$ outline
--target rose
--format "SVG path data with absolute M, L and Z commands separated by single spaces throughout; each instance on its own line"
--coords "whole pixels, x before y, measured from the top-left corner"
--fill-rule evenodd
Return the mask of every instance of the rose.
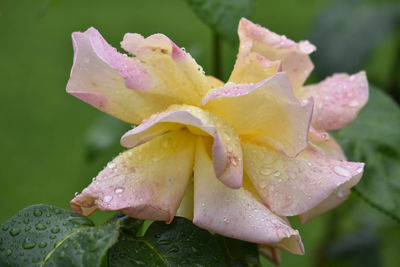
M 235 66 L 228 83 L 224 84 L 216 78 L 207 76 L 188 53 L 178 47 L 166 36 L 158 34 L 145 38 L 137 34 L 126 34 L 121 46 L 134 57 L 119 53 L 106 42 L 93 27 L 83 33 L 73 32 L 74 62 L 67 88 L 68 92 L 93 106 L 122 120 L 139 125 L 122 136 L 121 143 L 130 149 L 122 153 L 107 165 L 86 189 L 71 201 L 71 206 L 76 212 L 89 215 L 97 209 L 108 211 L 118 210 L 132 217 L 143 219 L 171 221 L 175 215 L 186 217 L 199 227 L 227 236 L 259 244 L 260 251 L 275 262 L 279 261 L 279 248 L 303 255 L 304 249 L 298 231 L 291 228 L 286 216 L 298 216 L 302 223 L 336 206 L 346 199 L 352 187 L 361 179 L 364 163 L 347 162 L 339 145 L 323 130 L 338 129 L 352 121 L 368 99 L 368 85 L 364 71 L 354 75 L 336 74 L 317 84 L 303 87 L 304 82 L 314 67 L 308 56 L 316 48 L 306 40 L 297 43 L 243 19 L 239 23 L 240 48 Z

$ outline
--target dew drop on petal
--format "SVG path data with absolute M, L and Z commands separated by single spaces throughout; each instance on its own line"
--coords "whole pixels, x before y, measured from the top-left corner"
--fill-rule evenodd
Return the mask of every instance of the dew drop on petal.
M 273 169 L 267 167 L 262 169 L 261 168 L 260 173 L 262 175 L 266 175 L 264 176 L 270 175 L 273 171 Z
M 108 168 L 113 169 L 116 167 L 116 163 L 112 162 L 109 162 L 107 165 Z
M 337 192 L 337 196 L 340 198 L 341 198 L 345 197 L 346 193 L 345 189 L 343 188 L 338 188 Z
M 262 180 L 259 185 L 261 189 L 262 188 L 263 189 L 267 187 L 268 185 L 268 180 Z
M 115 191 L 116 194 L 120 194 L 125 190 L 122 188 L 116 188 Z
M 107 203 L 111 201 L 113 197 L 109 195 L 106 195 L 103 200 L 103 201 Z
M 347 169 L 344 168 L 340 166 L 335 166 L 333 169 L 334 172 L 338 175 L 346 177 L 350 177 L 352 176 L 351 172 Z
M 356 100 L 351 100 L 348 104 L 348 106 L 354 108 L 354 107 L 358 107 L 359 106 L 359 102 Z

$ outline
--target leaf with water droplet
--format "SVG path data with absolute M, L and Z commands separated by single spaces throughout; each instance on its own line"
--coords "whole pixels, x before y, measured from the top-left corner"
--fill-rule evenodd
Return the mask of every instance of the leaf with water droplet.
M 63 266 L 99 266 L 102 257 L 110 246 L 117 240 L 119 223 L 117 222 L 98 227 L 94 227 L 92 222 L 86 218 L 67 210 L 57 209 L 53 207 L 45 205 L 33 205 L 22 210 L 3 224 L 0 229 L 7 229 L 0 232 L 0 239 L 5 252 L 0 252 L 0 266 L 57 266 L 62 265 L 59 259 L 54 261 L 53 256 L 62 255 L 62 252 L 69 256 L 63 259 Z M 96 233 L 97 237 L 92 244 L 94 243 L 98 249 L 89 252 L 87 237 L 89 235 L 93 235 Z M 76 241 L 78 245 L 78 250 L 72 250 L 69 243 Z M 13 257 L 13 255 L 23 255 L 24 257 Z M 47 219 L 51 216 L 51 220 Z
M 137 220 L 127 217 L 122 217 L 121 233 L 118 242 L 110 249 L 108 258 L 110 267 L 125 266 L 129 267 L 136 266 L 244 266 L 254 266 L 259 266 L 258 259 L 257 245 L 237 240 L 233 240 L 232 242 L 236 242 L 237 251 L 230 253 L 231 246 L 225 242 L 225 238 L 218 235 L 213 235 L 208 232 L 193 225 L 191 221 L 180 217 L 175 217 L 171 224 L 166 224 L 163 222 L 153 222 L 143 237 L 136 237 L 137 226 L 132 232 L 129 231 L 130 225 Z M 231 240 L 227 242 L 231 245 Z M 232 256 L 236 253 L 238 256 Z

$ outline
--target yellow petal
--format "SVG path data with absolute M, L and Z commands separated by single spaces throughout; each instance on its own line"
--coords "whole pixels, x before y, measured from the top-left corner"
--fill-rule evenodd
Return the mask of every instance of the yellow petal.
M 71 201 L 72 210 L 87 216 L 97 208 L 104 211 L 118 210 L 132 217 L 140 219 L 163 220 L 170 222 L 173 218 L 180 204 L 192 173 L 194 150 L 194 136 L 186 130 L 180 130 L 165 134 L 145 144 L 124 152 L 111 161 L 89 186 L 80 194 Z
M 242 153 L 239 138 L 233 127 L 217 116 L 207 111 L 194 106 L 184 105 L 173 105 L 163 112 L 154 115 L 135 128 L 126 133 L 121 139 L 121 144 L 127 147 L 133 147 L 152 139 L 158 134 L 181 127 L 187 127 L 193 133 L 199 135 L 210 136 L 214 138 L 213 147 L 213 165 L 218 178 L 226 185 L 233 188 L 239 188 L 242 184 L 243 168 Z
M 265 58 L 259 54 L 254 52 L 251 52 L 246 56 L 238 58 L 236 62 L 233 70 L 229 79 L 229 82 L 240 83 L 256 83 L 261 81 L 277 73 L 281 65 L 281 61 L 270 61 Z
M 190 55 L 177 46 L 166 36 L 162 34 L 155 34 L 145 38 L 138 34 L 133 34 L 129 33 L 124 35 L 124 39 L 120 45 L 127 51 L 135 56 L 140 62 L 146 66 L 153 80 L 154 85 L 151 89 L 151 93 L 169 96 L 178 96 L 182 103 L 193 105 L 199 105 L 202 98 L 210 88 L 208 81 L 201 68 Z
M 210 90 L 203 102 L 205 108 L 223 119 L 233 126 L 240 136 L 245 139 L 249 138 L 264 142 L 290 156 L 294 156 L 304 149 L 307 145 L 307 139 L 312 111 L 313 104 L 312 100 L 300 102 L 295 96 L 287 76 L 283 73 L 277 73 L 271 77 L 256 84 L 226 84 L 225 87 Z
M 270 61 L 280 61 L 282 69 L 288 76 L 294 89 L 300 88 L 303 84 L 313 69 L 313 65 L 308 55 L 314 51 L 316 47 L 307 41 L 302 41 L 296 43 L 282 35 L 282 36 L 272 32 L 258 25 L 254 24 L 250 21 L 242 17 L 239 24 L 238 32 L 240 40 L 240 45 L 237 60 L 235 67 L 239 67 L 241 63 L 239 62 L 245 60 L 252 53 L 256 53 Z M 249 69 L 249 71 L 254 71 L 253 69 Z
M 74 61 L 67 87 L 67 92 L 104 112 L 130 123 L 137 124 L 154 113 L 160 112 L 172 104 L 185 103 L 199 105 L 202 98 L 210 88 L 208 81 L 200 68 L 190 55 L 179 48 L 164 35 L 155 35 L 146 39 L 138 35 L 127 34 L 122 44 L 128 51 L 133 52 L 137 56 L 132 58 L 120 53 L 106 42 L 96 29 L 90 28 L 84 33 L 76 32 L 72 35 L 74 50 Z
M 265 204 L 278 215 L 287 216 L 292 216 L 301 214 L 314 208 L 339 188 L 344 187 L 348 189 L 356 184 L 360 179 L 363 173 L 363 163 L 341 161 L 330 158 L 319 150 L 312 146 L 308 147 L 295 158 L 289 158 L 274 150 L 265 146 L 256 144 L 242 142 L 245 168 L 245 172 L 249 176 Z
M 292 242 L 297 243 L 298 250 L 302 251 L 302 243 L 298 231 L 291 228 L 288 222 L 271 212 L 267 207 L 257 200 L 255 196 L 249 191 L 242 187 L 238 189 L 231 189 L 222 184 L 215 176 L 210 156 L 211 152 L 206 150 L 206 145 L 202 137 L 198 137 L 195 159 L 194 180 L 194 212 L 193 223 L 200 227 L 222 235 L 250 242 L 264 244 L 276 244 L 281 242 L 288 243 L 292 246 Z

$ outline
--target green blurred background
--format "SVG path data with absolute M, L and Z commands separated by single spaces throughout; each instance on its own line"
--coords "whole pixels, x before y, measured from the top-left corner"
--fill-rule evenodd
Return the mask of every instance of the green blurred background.
M 37 203 L 52 204 L 67 209 L 75 191 L 81 191 L 114 155 L 123 150 L 118 144 L 119 134 L 130 127 L 107 118 L 99 111 L 71 96 L 65 92 L 73 57 L 71 33 L 75 31 L 84 31 L 92 25 L 99 30 L 108 42 L 117 48 L 125 32 L 137 32 L 146 36 L 158 32 L 164 33 L 192 54 L 208 75 L 214 73 L 213 54 L 213 32 L 190 8 L 185 0 L 121 0 L 117 1 L 97 0 L 80 1 L 76 0 L 41 1 L 23 0 L 0 0 L 0 164 L 0 223 L 26 206 Z M 400 232 L 398 223 L 367 205 L 363 200 L 353 194 L 347 202 L 339 208 L 316 219 L 302 227 L 294 221 L 294 226 L 300 230 L 306 249 L 306 256 L 296 256 L 286 253 L 282 254 L 282 266 L 398 266 L 400 259 Z M 318 47 L 318 39 L 323 44 L 331 33 L 317 28 L 330 15 L 336 15 L 328 8 L 339 1 L 329 0 L 288 0 L 278 1 L 254 0 L 250 19 L 278 33 L 284 34 L 295 40 L 312 39 Z M 348 58 L 357 61 L 357 69 L 366 69 L 370 81 L 384 89 L 399 101 L 399 83 L 398 60 L 400 47 L 399 29 L 385 33 L 391 24 L 378 17 L 370 29 L 384 32 L 373 43 L 364 41 L 365 50 L 360 59 Z M 222 41 L 222 78 L 227 79 L 234 63 L 238 44 Z M 316 82 L 332 71 L 353 71 L 350 69 L 321 68 L 321 72 L 312 75 L 308 82 Z M 390 3 L 397 1 L 356 1 L 356 5 Z M 108 215 L 94 214 L 95 221 L 102 222 Z M 101 128 L 115 128 L 114 133 L 101 133 Z M 326 58 L 315 56 L 316 67 Z M 357 49 L 349 48 L 350 55 L 357 54 Z M 357 19 L 348 15 L 350 22 Z M 345 26 L 337 24 L 337 29 Z M 327 47 L 337 44 L 327 43 Z M 338 10 L 338 16 L 344 15 Z M 373 11 L 372 16 L 380 12 Z M 381 17 L 391 16 L 385 13 Z

